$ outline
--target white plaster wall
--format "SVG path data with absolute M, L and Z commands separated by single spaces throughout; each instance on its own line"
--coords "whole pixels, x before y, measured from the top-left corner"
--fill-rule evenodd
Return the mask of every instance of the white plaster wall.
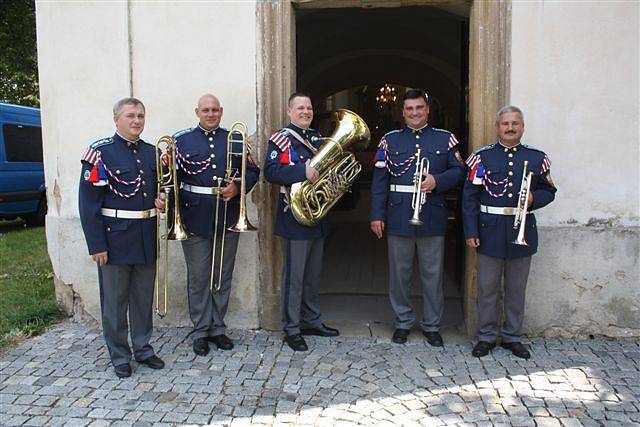
M 556 201 L 537 214 L 540 231 L 540 251 L 534 258 L 528 287 L 525 329 L 532 333 L 600 333 L 608 335 L 640 335 L 639 216 L 639 162 L 639 34 L 640 2 L 541 2 L 513 2 L 511 102 L 523 108 L 525 115 L 525 142 L 543 149 L 552 159 L 552 175 L 558 189 Z
M 118 99 L 132 94 L 142 100 L 147 108 L 147 119 L 143 139 L 153 143 L 158 137 L 197 124 L 194 108 L 201 93 L 212 92 L 220 98 L 224 109 L 222 126 L 230 126 L 234 120 L 244 121 L 253 135 L 256 127 L 255 5 L 254 1 L 232 2 L 132 2 L 129 10 L 126 2 L 42 2 L 37 3 L 38 44 L 45 154 L 45 171 L 50 200 L 54 199 L 47 220 L 47 238 L 56 276 L 74 289 L 82 299 L 86 310 L 98 320 L 100 314 L 96 270 L 88 255 L 77 212 L 77 190 L 82 152 L 91 141 L 114 132 L 110 106 Z M 258 327 L 257 239 L 254 234 L 241 235 L 227 324 L 232 327 Z M 171 241 L 170 314 L 162 321 L 156 320 L 156 324 L 189 325 L 184 261 L 180 244 Z M 249 214 L 253 224 L 259 226 L 254 205 L 250 203 Z M 129 62 L 129 42 L 133 60 Z

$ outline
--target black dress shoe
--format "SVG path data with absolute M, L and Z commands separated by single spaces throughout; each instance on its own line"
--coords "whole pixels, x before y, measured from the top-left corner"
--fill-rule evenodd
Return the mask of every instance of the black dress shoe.
M 427 338 L 427 342 L 432 346 L 437 347 L 443 347 L 443 339 L 439 332 L 435 331 L 423 331 L 423 335 Z
M 530 353 L 526 347 L 522 343 L 518 342 L 510 342 L 506 343 L 504 342 L 500 345 L 504 348 L 511 351 L 513 355 L 520 358 L 527 359 L 531 357 Z
M 319 327 L 313 327 L 301 328 L 301 335 L 311 335 L 327 337 L 331 337 L 338 336 L 339 332 L 337 329 L 329 327 L 323 324 Z
M 193 350 L 196 355 L 202 356 L 206 356 L 209 352 L 210 348 L 208 342 L 206 338 L 198 338 L 193 341 Z
M 403 329 L 397 328 L 394 332 L 393 336 L 392 337 L 392 342 L 399 344 L 403 344 L 407 342 L 408 334 L 409 336 L 410 330 L 408 329 Z
M 143 364 L 153 369 L 163 369 L 165 365 L 163 361 L 158 356 L 154 355 L 153 355 L 145 359 L 138 362 L 141 364 Z
M 495 342 L 493 342 L 479 341 L 474 347 L 472 351 L 472 355 L 475 357 L 483 357 L 487 355 L 488 355 L 489 351 L 495 348 Z
M 225 335 L 224 334 L 220 334 L 212 337 L 208 337 L 208 340 L 212 342 L 216 345 L 218 349 L 225 350 L 230 350 L 234 348 L 234 344 L 233 344 L 232 340 Z
M 115 373 L 118 378 L 126 378 L 130 377 L 132 372 L 129 363 L 125 363 L 127 364 L 122 364 L 114 367 L 114 369 Z
M 303 337 L 299 334 L 292 335 L 286 335 L 284 338 L 285 341 L 292 350 L 297 351 L 307 351 L 308 347 Z

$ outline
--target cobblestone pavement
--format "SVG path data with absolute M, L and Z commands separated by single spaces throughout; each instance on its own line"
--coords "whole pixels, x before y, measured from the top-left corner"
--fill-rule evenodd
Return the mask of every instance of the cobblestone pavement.
M 156 351 L 167 363 L 165 370 L 157 371 L 134 364 L 133 377 L 122 380 L 116 378 L 110 365 L 100 331 L 81 324 L 65 323 L 41 336 L 31 339 L 0 359 L 0 425 L 231 425 L 338 425 L 484 425 L 499 424 L 523 426 L 640 425 L 640 343 L 636 340 L 616 340 L 532 339 L 533 357 L 527 361 L 517 359 L 502 348 L 482 360 L 470 356 L 471 343 L 446 345 L 446 349 L 433 349 L 415 332 L 406 346 L 393 345 L 386 339 L 358 338 L 309 338 L 310 352 L 294 353 L 282 343 L 280 334 L 258 331 L 230 331 L 237 347 L 229 352 L 213 351 L 206 357 L 195 357 L 186 329 L 157 330 L 153 341 Z

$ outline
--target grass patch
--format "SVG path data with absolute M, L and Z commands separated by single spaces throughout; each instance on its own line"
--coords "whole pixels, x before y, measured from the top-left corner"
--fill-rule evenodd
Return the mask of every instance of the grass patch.
M 45 328 L 63 317 L 56 304 L 52 267 L 47 251 L 44 227 L 25 228 L 19 220 L 9 222 L 0 222 L 0 350 L 4 350 L 25 338 L 41 333 Z

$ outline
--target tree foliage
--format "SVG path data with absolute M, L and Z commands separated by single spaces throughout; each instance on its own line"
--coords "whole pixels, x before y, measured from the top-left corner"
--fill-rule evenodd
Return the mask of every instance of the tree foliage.
M 35 8 L 35 0 L 0 0 L 0 101 L 37 107 L 39 106 L 39 96 L 37 58 Z

